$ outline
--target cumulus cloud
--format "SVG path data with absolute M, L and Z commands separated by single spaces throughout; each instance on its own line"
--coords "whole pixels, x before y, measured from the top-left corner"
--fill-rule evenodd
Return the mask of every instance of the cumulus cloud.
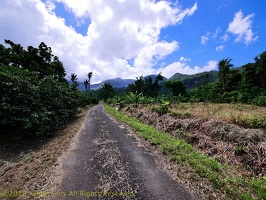
M 167 78 L 169 78 L 176 73 L 187 74 L 194 74 L 207 71 L 216 70 L 217 69 L 218 61 L 212 60 L 208 61 L 206 65 L 202 67 L 196 66 L 192 67 L 187 63 L 191 60 L 190 59 L 182 57 L 179 60 L 179 61 L 173 63 L 163 68 L 158 69 L 157 73 L 163 72 L 161 74 Z
M 247 45 L 257 40 L 258 38 L 259 37 L 255 35 L 252 30 L 252 19 L 254 16 L 254 12 L 253 14 L 249 14 L 245 18 L 243 13 L 240 9 L 237 13 L 235 13 L 233 21 L 229 24 L 229 26 L 227 30 L 228 32 L 233 34 L 236 35 L 235 42 L 243 42 Z
M 218 46 L 216 47 L 216 51 L 223 51 L 223 50 L 225 46 L 223 45 Z
M 128 1 L 116 0 L 109 1 L 91 0 L 17 0 L 13 1 L 7 0 L 0 0 L 0 26 L 1 32 L 0 39 L 2 44 L 4 39 L 10 39 L 15 42 L 21 44 L 25 47 L 30 45 L 37 46 L 40 42 L 44 41 L 47 45 L 52 47 L 53 53 L 58 56 L 63 62 L 68 75 L 71 73 L 76 73 L 82 82 L 86 78 L 86 74 L 91 71 L 93 74 L 92 82 L 97 82 L 105 79 L 117 77 L 130 78 L 138 76 L 142 73 L 145 75 L 156 72 L 154 65 L 168 55 L 179 49 L 179 41 L 174 41 L 168 42 L 160 40 L 160 30 L 168 26 L 182 23 L 185 17 L 192 15 L 197 9 L 197 2 L 190 8 L 183 9 L 177 4 L 172 4 L 167 1 L 152 1 L 132 0 Z M 56 6 L 61 3 L 65 8 L 75 16 L 76 24 L 86 24 L 86 20 L 90 22 L 87 25 L 87 35 L 82 35 L 76 32 L 74 28 L 66 25 L 65 19 L 58 16 L 56 12 Z

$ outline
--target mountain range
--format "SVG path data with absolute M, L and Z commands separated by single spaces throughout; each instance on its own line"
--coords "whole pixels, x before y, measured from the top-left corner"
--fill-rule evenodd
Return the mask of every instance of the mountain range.
M 178 73 L 174 74 L 171 78 L 167 79 L 171 81 L 177 80 L 182 81 L 186 87 L 187 89 L 191 89 L 196 87 L 196 84 L 207 82 L 215 82 L 217 79 L 218 75 L 218 71 L 216 71 L 212 70 L 214 71 L 205 72 L 189 75 L 182 74 Z
M 98 89 L 103 85 L 106 83 L 108 83 L 112 85 L 112 86 L 116 88 L 120 88 L 127 87 L 127 86 L 135 81 L 135 79 L 125 79 L 119 78 L 115 78 L 113 79 L 109 79 L 101 82 L 97 84 L 92 84 L 90 88 L 93 90 L 97 90 Z
M 182 81 L 185 85 L 187 89 L 190 89 L 195 88 L 197 83 L 209 82 L 213 82 L 217 80 L 218 72 L 219 71 L 211 71 L 207 72 L 204 72 L 196 74 L 190 75 L 183 74 L 179 73 L 174 74 L 171 78 L 168 79 L 164 77 L 163 81 L 161 82 L 165 82 L 166 80 L 175 81 L 173 80 L 178 80 Z M 106 83 L 110 83 L 114 88 L 124 88 L 128 86 L 129 84 L 133 83 L 137 80 L 135 79 L 128 79 L 116 78 L 112 79 L 109 79 L 96 84 L 91 84 L 90 89 L 94 90 L 98 90 L 100 87 Z M 78 82 L 79 86 L 78 89 L 81 90 L 85 90 L 84 84 L 82 82 Z M 149 75 L 144 77 L 144 79 L 150 77 L 151 77 L 153 81 L 157 75 Z

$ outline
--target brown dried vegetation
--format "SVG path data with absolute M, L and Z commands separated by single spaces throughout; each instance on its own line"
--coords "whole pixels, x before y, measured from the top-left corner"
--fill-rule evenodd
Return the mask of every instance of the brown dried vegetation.
M 131 116 L 136 118 L 142 122 L 152 126 L 161 132 L 164 132 L 178 138 L 183 139 L 192 145 L 201 153 L 206 154 L 216 159 L 221 162 L 241 168 L 240 173 L 245 176 L 260 175 L 266 175 L 266 134 L 265 130 L 259 129 L 247 129 L 231 123 L 216 119 L 208 119 L 200 117 L 178 118 L 169 113 L 164 115 L 159 115 L 147 106 L 141 108 L 137 108 L 129 105 L 124 107 L 122 111 Z

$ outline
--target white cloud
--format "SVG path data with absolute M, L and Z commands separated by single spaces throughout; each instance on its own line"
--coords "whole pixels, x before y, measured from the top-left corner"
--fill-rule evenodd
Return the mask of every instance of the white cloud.
M 223 50 L 225 46 L 223 45 L 218 46 L 216 47 L 216 51 L 223 51 Z
M 215 41 L 222 29 L 219 27 L 217 27 L 215 31 L 215 32 L 212 33 L 208 31 L 206 31 L 205 35 L 201 36 L 201 43 L 202 45 L 206 45 L 207 43 L 211 38 Z
M 93 1 L 81 0 L 74 0 L 76 1 L 70 0 L 49 0 L 51 1 L 55 1 L 60 3 L 64 3 L 65 6 L 74 13 L 77 18 L 80 18 L 91 17 L 91 11 L 94 10 L 100 9 L 100 7 L 101 0 L 98 1 L 100 2 L 97 6 L 97 4 L 93 4 Z
M 201 36 L 201 44 L 206 45 L 207 41 L 208 41 L 211 34 L 211 33 L 207 31 L 205 35 Z
M 186 58 L 182 56 L 183 57 L 180 57 L 179 61 L 184 62 L 185 63 L 190 61 L 190 59 L 188 58 Z
M 166 77 L 167 78 L 169 78 L 176 73 L 187 74 L 194 74 L 207 71 L 216 70 L 217 69 L 218 61 L 212 60 L 208 61 L 207 65 L 200 67 L 197 66 L 191 67 L 190 66 L 187 62 L 188 62 L 191 60 L 183 57 L 182 56 L 179 60 L 179 61 L 173 63 L 163 68 L 158 69 L 157 72 L 158 73 L 162 72 L 162 75 Z
M 215 40 L 221 31 L 222 29 L 219 27 L 217 27 L 215 31 L 212 35 L 212 38 Z
M 220 39 L 221 40 L 224 42 L 226 42 L 230 39 L 229 38 L 228 34 L 224 34 Z
M 164 41 L 163 42 L 159 42 L 151 46 L 146 47 L 141 50 L 137 55 L 135 59 L 134 66 L 140 70 L 144 71 L 143 72 L 143 73 L 148 70 L 149 71 L 151 71 L 148 73 L 152 73 L 153 69 L 151 67 L 158 61 L 162 59 L 167 55 L 171 53 L 175 50 L 179 48 L 177 42 L 168 43 Z
M 178 14 L 175 20 L 175 23 L 181 23 L 183 19 L 187 16 L 189 16 L 193 15 L 195 11 L 196 11 L 198 7 L 197 8 L 197 3 L 195 3 L 192 8 L 187 8 Z
M 105 1 L 101 0 L 42 0 L 18 0 L 14 1 L 6 0 L 0 0 L 0 28 L 1 32 L 0 39 L 2 44 L 5 38 L 21 44 L 25 47 L 30 45 L 37 46 L 40 42 L 44 41 L 47 45 L 52 47 L 53 53 L 58 56 L 63 62 L 68 75 L 71 73 L 76 73 L 81 81 L 86 78 L 86 74 L 91 71 L 93 72 L 92 82 L 97 82 L 105 79 L 117 77 L 127 78 L 139 76 L 142 72 L 145 75 L 156 71 L 153 67 L 156 63 L 179 48 L 179 41 L 168 42 L 160 40 L 160 30 L 168 26 L 182 23 L 184 18 L 193 14 L 197 9 L 197 2 L 192 7 L 183 10 L 176 4 L 172 4 L 167 1 L 137 0 L 124 1 L 120 0 Z M 76 24 L 86 24 L 83 22 L 89 19 L 90 23 L 87 28 L 87 37 L 76 32 L 74 28 L 66 26 L 65 19 L 58 17 L 55 8 L 58 2 L 65 6 L 68 11 L 73 13 L 76 18 L 70 20 L 76 20 Z M 133 67 L 128 61 L 133 59 Z
M 230 23 L 228 28 L 227 31 L 231 33 L 236 35 L 235 42 L 243 42 L 247 45 L 257 40 L 259 36 L 255 36 L 255 35 L 252 30 L 252 19 L 254 16 L 254 14 L 246 15 L 248 16 L 244 17 L 243 13 L 240 9 L 237 13 L 235 13 L 233 21 Z
M 216 10 L 219 11 L 224 8 L 230 6 L 230 4 L 228 1 L 229 4 L 225 4 L 218 7 Z

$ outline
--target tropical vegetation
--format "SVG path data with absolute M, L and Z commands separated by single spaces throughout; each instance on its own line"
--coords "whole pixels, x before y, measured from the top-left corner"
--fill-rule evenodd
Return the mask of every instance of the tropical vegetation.
M 254 104 L 260 106 L 266 106 L 266 52 L 263 52 L 254 58 L 254 63 L 250 63 L 234 69 L 231 58 L 222 59 L 218 64 L 218 72 L 207 72 L 202 75 L 193 75 L 189 77 L 186 75 L 176 74 L 167 81 L 161 74 L 146 77 L 140 76 L 134 82 L 130 84 L 124 89 L 118 89 L 107 83 L 101 86 L 99 90 L 95 91 L 90 89 L 91 84 L 92 72 L 86 74 L 87 78 L 83 82 L 78 82 L 78 78 L 76 74 L 72 73 L 69 78 L 71 84 L 67 83 L 65 70 L 63 64 L 58 57 L 52 54 L 52 49 L 42 42 L 37 48 L 30 46 L 24 50 L 22 46 L 9 40 L 5 40 L 7 47 L 1 44 L 0 47 L 0 65 L 1 93 L 0 122 L 3 129 L 1 129 L 2 134 L 7 132 L 22 133 L 26 135 L 34 135 L 52 134 L 53 130 L 60 129 L 63 125 L 65 120 L 75 116 L 79 107 L 88 103 L 97 103 L 99 99 L 121 106 L 128 103 L 134 103 L 136 106 L 142 103 L 158 103 L 162 105 L 170 105 L 171 103 L 190 102 L 241 103 Z M 84 85 L 85 91 L 79 91 L 79 85 Z M 244 123 L 242 119 L 235 119 L 239 123 Z M 15 122 L 17 125 L 17 130 L 13 130 Z M 168 106 L 164 107 L 162 113 L 164 113 Z
M 232 59 L 228 58 L 220 60 L 218 64 L 218 72 L 207 72 L 201 75 L 190 75 L 192 76 L 177 74 L 165 81 L 160 73 L 153 81 L 151 77 L 140 77 L 126 88 L 124 93 L 118 95 L 114 98 L 119 101 L 116 103 L 126 103 L 127 98 L 131 103 L 132 99 L 124 96 L 128 95 L 132 97 L 132 93 L 136 95 L 140 95 L 141 100 L 143 103 L 160 102 L 163 94 L 163 98 L 167 98 L 175 100 L 177 97 L 180 101 L 193 102 L 202 102 L 225 103 L 241 103 L 252 104 L 260 106 L 266 106 L 266 51 L 255 57 L 254 63 L 249 63 L 241 67 L 233 68 Z M 147 102 L 143 102 L 144 98 L 148 101 Z M 114 103 L 114 99 L 109 101 Z M 149 99 L 153 97 L 153 100 Z
M 62 129 L 67 122 L 75 117 L 81 107 L 90 102 L 88 98 L 77 89 L 77 76 L 73 72 L 70 77 L 72 84 L 70 85 L 65 78 L 66 73 L 62 63 L 57 56 L 52 55 L 52 49 L 42 42 L 37 48 L 30 46 L 25 50 L 20 44 L 16 44 L 9 40 L 5 40 L 6 44 L 11 47 L 6 47 L 0 43 L 0 92 L 1 96 L 0 103 L 0 136 L 47 136 L 55 134 L 56 130 Z

